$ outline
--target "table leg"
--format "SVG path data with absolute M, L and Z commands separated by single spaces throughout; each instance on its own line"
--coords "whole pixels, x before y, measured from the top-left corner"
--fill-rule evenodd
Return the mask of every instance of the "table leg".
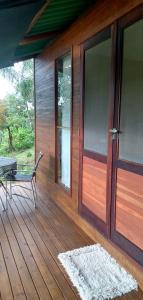
M 4 210 L 5 212 L 8 208 L 8 196 L 10 196 L 7 188 L 7 180 L 6 182 L 6 186 L 4 185 L 2 181 L 0 181 L 0 183 L 2 186 L 5 192 L 6 196 L 6 208 L 4 208 Z
M 7 183 L 7 179 L 6 181 L 6 211 L 8 208 L 8 194 Z
M 12 184 L 10 180 L 10 199 L 12 199 Z

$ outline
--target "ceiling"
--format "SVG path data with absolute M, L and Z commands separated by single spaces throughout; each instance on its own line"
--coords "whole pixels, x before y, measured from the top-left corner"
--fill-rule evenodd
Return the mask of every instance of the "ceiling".
M 12 65 L 14 62 L 33 57 L 41 52 L 45 46 L 48 46 L 55 39 L 81 14 L 96 0 L 26 0 L 0 0 L 0 68 L 6 67 Z

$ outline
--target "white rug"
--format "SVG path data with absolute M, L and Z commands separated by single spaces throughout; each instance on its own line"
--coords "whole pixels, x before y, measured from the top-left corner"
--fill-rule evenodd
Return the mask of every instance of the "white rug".
M 81 299 L 86 300 L 97 300 L 112 299 L 116 297 L 127 293 L 133 290 L 137 290 L 138 285 L 135 279 L 123 268 L 116 262 L 100 244 L 96 244 L 94 245 L 85 247 L 59 254 L 58 257 L 68 274 L 73 284 L 77 289 L 80 295 Z

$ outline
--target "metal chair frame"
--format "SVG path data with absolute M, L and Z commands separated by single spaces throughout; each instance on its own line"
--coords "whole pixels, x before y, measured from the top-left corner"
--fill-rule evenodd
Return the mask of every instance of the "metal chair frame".
M 23 173 L 27 173 L 29 171 L 27 170 L 18 169 L 9 171 L 5 173 L 3 177 L 6 184 L 4 186 L 4 184 L 1 180 L 0 182 L 5 191 L 6 195 L 6 206 L 5 210 L 9 209 L 8 208 L 8 195 L 11 200 L 13 195 L 17 195 L 17 196 L 29 199 L 29 197 L 24 196 L 21 194 L 11 192 L 13 187 L 18 186 L 30 191 L 32 191 L 33 198 L 32 196 L 32 198 L 34 205 L 35 209 L 37 206 L 38 199 L 37 192 L 35 179 L 36 177 L 36 173 L 39 163 L 43 156 L 43 154 L 44 153 L 40 152 L 37 159 L 35 166 L 31 169 L 31 173 L 29 174 L 24 174 L 26 175 L 30 175 L 31 177 L 32 178 L 28 180 L 24 180 L 24 178 L 20 181 L 15 179 L 13 180 L 12 181 L 13 174 L 16 174 L 23 175 Z M 31 184 L 31 188 L 29 188 L 23 185 L 15 183 L 16 182 L 26 182 Z M 33 167 L 33 166 L 26 164 L 17 164 L 17 167 Z M 8 181 L 10 184 L 10 191 L 8 191 L 7 185 Z
M 5 209 L 4 205 L 2 201 L 3 211 L 5 211 L 7 209 L 8 205 L 8 201 L 7 196 L 9 195 L 10 197 L 10 195 L 7 188 L 7 183 L 6 186 L 4 184 L 2 180 L 0 180 L 0 188 L 2 186 L 3 189 L 6 195 L 6 207 Z

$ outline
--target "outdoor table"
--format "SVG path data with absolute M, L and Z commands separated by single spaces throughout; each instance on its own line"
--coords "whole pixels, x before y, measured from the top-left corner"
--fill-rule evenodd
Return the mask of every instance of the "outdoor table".
M 7 199 L 7 195 L 9 195 L 9 193 L 7 187 L 7 182 L 6 180 L 6 185 L 4 185 L 3 180 L 5 173 L 10 172 L 8 171 L 16 170 L 17 166 L 17 162 L 15 158 L 5 157 L 0 157 L 0 177 L 3 177 L 1 178 L 0 179 L 0 184 L 4 189 L 6 193 L 6 209 L 4 206 L 4 210 L 6 210 L 8 207 Z
M 0 157 L 0 175 L 2 176 L 7 172 L 12 170 L 16 170 L 17 166 L 17 162 L 15 158 L 5 157 Z

